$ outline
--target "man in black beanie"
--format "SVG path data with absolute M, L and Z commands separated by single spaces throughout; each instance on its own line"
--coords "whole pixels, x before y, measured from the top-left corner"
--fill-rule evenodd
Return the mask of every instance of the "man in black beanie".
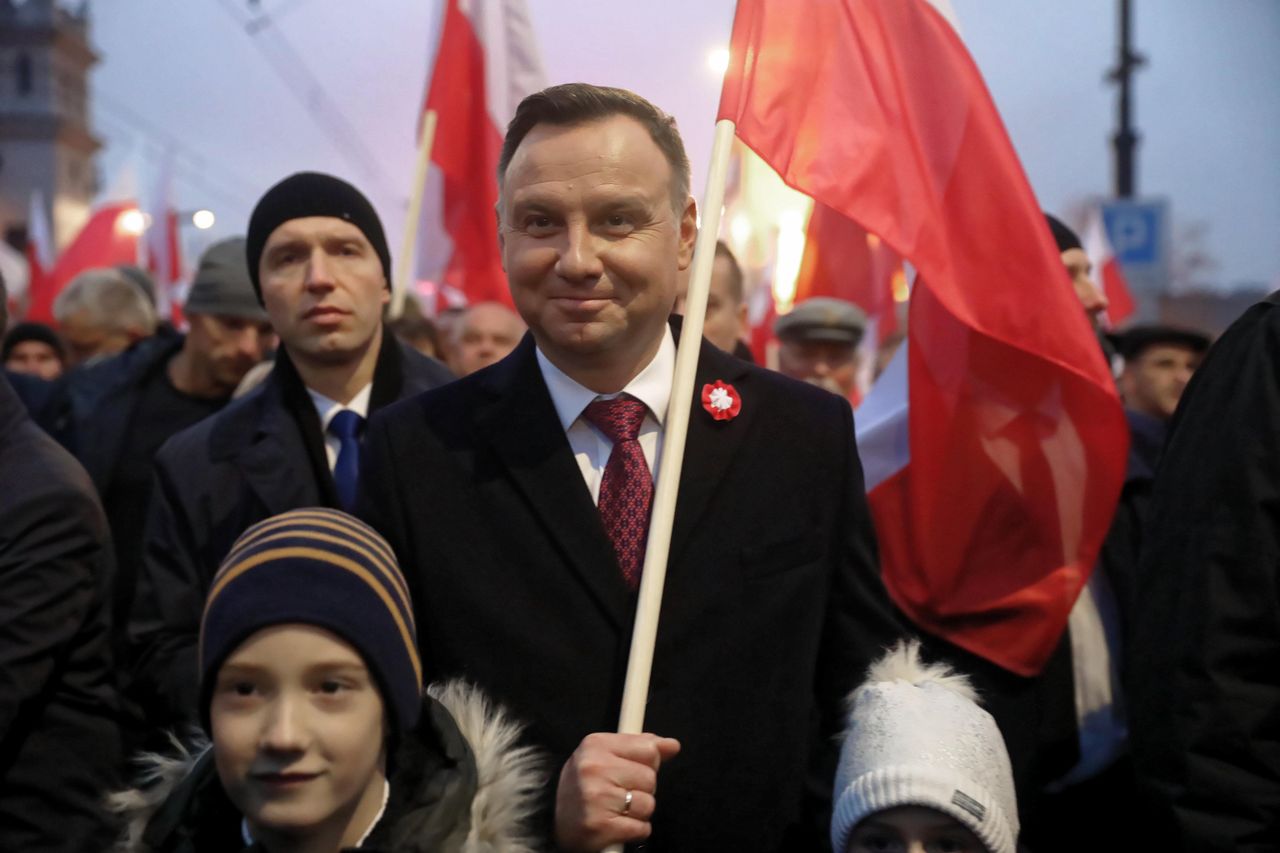
M 194 719 L 196 707 L 195 656 L 201 607 L 212 576 L 237 536 L 252 523 L 294 508 L 312 506 L 348 508 L 353 498 L 364 422 L 378 408 L 449 381 L 453 377 L 443 365 L 399 344 L 383 329 L 382 312 L 389 298 L 390 258 L 382 225 L 370 202 L 354 187 L 332 175 L 298 172 L 268 190 L 251 215 L 245 245 L 249 277 L 281 341 L 274 369 L 261 386 L 220 413 L 169 441 L 157 457 L 155 497 L 148 522 L 143 573 L 128 630 L 134 647 L 134 696 L 151 712 L 149 722 L 160 727 Z
M 1101 314 L 1105 311 L 1109 304 L 1102 289 L 1092 277 L 1092 265 L 1076 233 L 1055 216 L 1046 213 L 1045 217 L 1055 241 L 1076 293 L 1087 315 L 1096 328 Z

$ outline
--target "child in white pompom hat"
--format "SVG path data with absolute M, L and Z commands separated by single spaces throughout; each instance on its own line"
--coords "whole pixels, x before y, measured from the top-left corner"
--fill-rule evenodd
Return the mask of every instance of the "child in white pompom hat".
M 1012 773 L 1004 741 L 994 719 L 978 705 L 978 698 L 968 679 L 942 664 L 923 664 L 918 641 L 900 643 L 870 668 L 867 679 L 851 696 L 849 722 L 836 777 L 831 839 L 835 853 L 861 853 L 890 850 L 906 853 L 945 850 L 957 853 L 1014 853 L 1019 829 Z

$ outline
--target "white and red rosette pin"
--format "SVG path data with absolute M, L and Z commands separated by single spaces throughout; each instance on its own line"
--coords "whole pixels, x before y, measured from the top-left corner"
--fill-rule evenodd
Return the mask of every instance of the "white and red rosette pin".
M 735 418 L 741 411 L 741 398 L 733 386 L 717 379 L 714 383 L 705 384 L 702 389 L 701 398 L 703 407 L 716 421 L 726 421 Z

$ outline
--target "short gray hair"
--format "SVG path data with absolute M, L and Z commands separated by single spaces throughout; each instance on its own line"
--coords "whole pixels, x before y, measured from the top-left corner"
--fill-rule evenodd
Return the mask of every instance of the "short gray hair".
M 85 271 L 74 277 L 53 302 L 53 313 L 60 325 L 74 315 L 83 311 L 89 315 L 89 321 L 108 330 L 121 332 L 137 330 L 146 335 L 154 334 L 157 324 L 157 316 L 154 306 L 140 287 L 115 269 L 101 268 Z

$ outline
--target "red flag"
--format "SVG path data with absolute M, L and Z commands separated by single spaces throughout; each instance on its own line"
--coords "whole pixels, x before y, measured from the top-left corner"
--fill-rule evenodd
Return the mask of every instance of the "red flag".
M 1135 313 L 1136 305 L 1106 232 L 1100 207 L 1094 206 L 1090 212 L 1083 235 L 1083 247 L 1093 267 L 1094 274 L 1102 285 L 1108 304 L 1106 311 L 1106 322 L 1113 326 L 1120 324 Z
M 496 170 L 504 131 L 519 98 L 541 87 L 543 77 L 523 0 L 446 0 L 439 46 L 424 107 L 437 113 L 437 129 L 430 157 L 443 179 L 443 198 L 438 208 L 452 248 L 420 246 L 419 276 L 461 290 L 471 302 L 495 301 L 512 304 L 494 232 L 494 210 L 498 193 Z M 447 257 L 431 257 L 447 251 Z M 438 206 L 428 202 L 428 211 Z
M 917 268 L 908 338 L 909 461 L 869 493 L 882 551 L 884 581 L 892 597 L 919 626 L 1020 674 L 1038 673 L 1053 650 L 1106 534 L 1124 473 L 1128 433 L 1111 377 L 980 74 L 948 20 L 926 0 L 739 0 L 719 116 L 736 122 L 738 136 L 774 167 L 786 182 L 876 234 Z
M 829 296 L 852 302 L 864 310 L 869 319 L 875 319 L 877 336 L 882 339 L 897 330 L 897 314 L 893 291 L 895 274 L 901 271 L 901 261 L 893 250 L 857 224 L 824 204 L 815 203 L 806 230 L 805 247 L 796 283 L 795 303 L 816 296 Z
M 141 213 L 132 202 L 113 202 L 96 208 L 77 236 L 62 252 L 51 270 L 43 278 L 39 299 L 33 298 L 28 311 L 28 319 L 48 323 L 53 323 L 52 306 L 57 295 L 69 281 L 81 272 L 94 268 L 137 263 L 138 243 L 145 221 Z

